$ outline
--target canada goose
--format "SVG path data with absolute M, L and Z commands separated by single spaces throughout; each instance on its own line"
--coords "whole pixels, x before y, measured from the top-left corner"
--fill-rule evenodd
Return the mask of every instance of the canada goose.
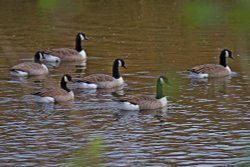
M 99 88 L 103 88 L 107 89 L 116 87 L 121 86 L 124 82 L 123 78 L 120 76 L 118 68 L 119 66 L 125 68 L 126 70 L 126 66 L 124 60 L 120 59 L 116 59 L 113 63 L 112 76 L 104 74 L 93 74 L 85 77 L 81 79 L 75 80 L 75 84 L 76 83 L 78 88 L 94 89 Z
M 87 36 L 83 33 L 79 33 L 76 35 L 75 44 L 75 49 L 67 48 L 61 48 L 51 49 L 47 51 L 45 51 L 45 61 L 53 61 L 51 62 L 57 61 L 55 62 L 64 61 L 78 61 L 85 60 L 87 56 L 86 57 L 86 52 L 82 49 L 81 45 L 81 41 L 84 40 L 88 40 Z
M 156 96 L 157 97 L 155 97 L 148 95 L 139 95 L 141 94 L 135 95 L 126 95 L 118 98 L 118 102 L 122 102 L 121 109 L 128 110 L 135 110 L 156 109 L 165 107 L 167 104 L 167 99 L 164 95 L 163 90 L 163 84 L 165 83 L 169 83 L 167 77 L 163 76 L 161 76 L 157 79 Z
M 46 103 L 63 102 L 68 101 L 74 99 L 74 92 L 67 88 L 67 82 L 71 81 L 72 83 L 72 79 L 70 75 L 66 74 L 61 78 L 61 80 L 60 84 L 61 88 L 52 88 L 44 89 L 39 92 L 33 94 L 35 97 L 35 101 L 37 102 Z
M 12 67 L 10 70 L 10 75 L 15 76 L 28 76 L 41 75 L 46 74 L 48 73 L 48 69 L 46 65 L 43 64 L 42 65 L 40 60 L 44 58 L 43 52 L 38 51 L 34 56 L 34 63 L 26 63 L 28 62 L 21 63 L 17 65 Z
M 226 49 L 224 49 L 221 51 L 219 64 L 207 64 L 196 66 L 188 70 L 190 72 L 190 76 L 193 78 L 199 78 L 216 77 L 224 77 L 229 75 L 232 73 L 230 68 L 229 67 L 226 63 L 226 58 L 230 58 L 233 59 L 231 50 Z

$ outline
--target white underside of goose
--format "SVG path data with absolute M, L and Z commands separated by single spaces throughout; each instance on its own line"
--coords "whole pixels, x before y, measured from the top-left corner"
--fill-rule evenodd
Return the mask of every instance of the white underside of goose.
M 51 62 L 58 62 L 62 60 L 58 57 L 48 54 L 44 54 L 45 60 Z
M 81 57 L 81 58 L 86 59 L 87 55 L 86 57 L 86 52 L 83 50 L 79 52 L 79 53 Z
M 79 83 L 76 83 L 78 88 L 89 89 L 96 89 L 97 87 L 97 85 L 95 84 L 90 84 L 82 82 L 77 82 Z
M 207 74 L 199 74 L 192 72 L 190 72 L 189 76 L 192 78 L 202 79 L 203 78 L 208 78 L 209 75 Z
M 20 71 L 21 70 L 17 70 L 13 71 L 10 71 L 10 75 L 13 76 L 23 77 L 24 76 L 28 76 L 28 72 Z
M 117 79 L 116 79 L 119 85 L 125 84 L 124 83 L 124 81 L 122 77 L 121 77 Z
M 120 109 L 125 110 L 139 110 L 140 109 L 139 105 L 136 105 L 129 102 L 121 102 Z
M 47 96 L 44 97 L 38 96 L 35 95 L 34 101 L 36 102 L 45 103 L 54 103 L 55 101 L 55 99 L 53 97 Z
M 163 98 L 159 99 L 159 101 L 162 105 L 162 107 L 166 106 L 168 102 L 166 97 L 161 97 Z
M 192 78 L 203 79 L 204 78 L 208 78 L 209 76 L 209 74 L 203 73 L 205 74 L 200 73 L 200 74 L 192 72 L 190 72 L 189 76 Z M 226 66 L 225 68 L 231 75 L 232 73 L 232 72 L 229 66 Z
M 224 67 L 227 69 L 225 70 L 228 70 L 231 75 L 232 72 L 229 66 Z

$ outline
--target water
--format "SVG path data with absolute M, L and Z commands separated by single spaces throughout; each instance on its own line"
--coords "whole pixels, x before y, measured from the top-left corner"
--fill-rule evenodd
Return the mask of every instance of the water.
M 94 137 L 100 137 L 104 143 L 105 151 L 101 154 L 103 166 L 238 166 L 249 163 L 250 123 L 249 107 L 250 97 L 249 90 L 250 62 L 248 42 L 249 36 L 247 32 L 239 33 L 232 28 L 236 20 L 221 18 L 220 26 L 210 27 L 191 27 L 185 24 L 179 10 L 187 2 L 165 1 L 97 1 L 56 1 L 47 1 L 0 1 L 0 38 L 0 70 L 1 74 L 0 81 L 1 88 L 0 95 L 0 158 L 1 166 L 57 166 L 72 158 L 74 151 L 85 147 L 89 140 Z M 64 104 L 44 105 L 34 103 L 30 94 L 44 86 L 48 87 L 57 85 L 63 73 L 67 73 L 77 77 L 95 73 L 103 73 L 110 74 L 113 60 L 118 57 L 123 58 L 126 62 L 128 69 L 122 69 L 121 72 L 127 84 L 122 90 L 95 91 L 85 91 L 73 88 L 76 96 L 75 101 Z M 60 47 L 74 47 L 75 34 L 80 31 L 85 32 L 90 39 L 82 44 L 88 55 L 87 65 L 82 67 L 79 62 L 73 63 L 63 63 L 56 67 L 50 67 L 50 76 L 36 77 L 18 79 L 9 76 L 8 69 L 15 64 L 25 61 L 32 61 L 33 54 L 38 50 Z M 155 93 L 155 86 L 156 78 L 160 75 L 167 75 L 172 84 L 164 89 L 169 100 L 168 110 L 143 111 L 137 112 L 119 110 L 118 105 L 114 100 L 118 94 L 132 94 L 141 93 L 150 95 Z M 201 80 L 193 80 L 187 77 L 186 69 L 199 64 L 208 63 L 218 63 L 218 54 L 222 48 L 230 48 L 236 57 L 235 61 L 227 61 L 233 71 L 238 72 L 235 76 L 228 78 Z M 235 7 L 234 2 L 227 2 L 227 7 Z

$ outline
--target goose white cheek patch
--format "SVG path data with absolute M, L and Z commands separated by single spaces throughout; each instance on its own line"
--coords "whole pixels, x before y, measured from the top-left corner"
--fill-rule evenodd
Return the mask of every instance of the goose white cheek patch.
M 160 81 L 162 84 L 165 83 L 163 79 L 164 78 L 160 78 Z
M 81 33 L 80 36 L 81 40 L 84 40 L 85 39 L 83 35 Z
M 226 53 L 225 57 L 229 57 L 229 53 L 226 49 L 225 53 Z
M 64 75 L 64 80 L 65 82 L 69 82 L 68 78 L 65 76 Z
M 121 68 L 122 64 L 122 63 L 119 59 L 118 63 Z

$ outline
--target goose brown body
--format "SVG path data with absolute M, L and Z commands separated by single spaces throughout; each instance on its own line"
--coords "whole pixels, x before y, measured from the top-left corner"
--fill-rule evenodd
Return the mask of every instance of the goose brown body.
M 219 60 L 219 64 L 209 64 L 199 65 L 192 68 L 188 70 L 190 72 L 190 76 L 193 78 L 199 78 L 216 77 L 224 77 L 229 75 L 232 73 L 230 68 L 228 67 L 226 62 L 226 58 L 231 58 L 233 59 L 231 51 L 227 49 L 223 49 L 220 54 Z
M 75 80 L 79 88 L 94 89 L 99 88 L 104 89 L 108 89 L 121 86 L 124 82 L 123 78 L 120 76 L 118 68 L 121 67 L 126 68 L 126 66 L 124 60 L 120 59 L 116 59 L 113 63 L 113 65 L 112 76 L 104 74 L 94 74 Z
M 48 89 L 43 89 L 39 92 L 33 95 L 37 95 L 43 97 L 50 97 L 54 98 L 55 102 L 61 102 L 68 101 L 74 99 L 74 95 L 72 91 L 68 92 L 65 90 L 61 88 L 46 88 Z
M 86 40 L 88 40 L 87 36 L 85 34 L 80 32 L 81 33 L 77 33 L 75 41 L 75 49 L 67 48 L 58 48 L 52 49 L 45 51 L 45 61 L 52 61 L 50 62 L 57 61 L 77 61 L 86 60 L 86 54 L 81 45 L 81 41 Z
M 61 78 L 60 89 L 59 87 L 53 88 L 49 88 L 43 89 L 39 92 L 32 94 L 36 96 L 35 101 L 40 102 L 48 103 L 53 102 L 63 102 L 68 101 L 74 99 L 74 92 L 67 88 L 67 82 L 71 81 L 72 83 L 72 79 L 70 75 L 66 74 Z
M 197 74 L 208 74 L 209 77 L 222 77 L 230 75 L 230 71 L 228 69 L 221 65 L 217 64 L 206 64 L 202 65 L 196 66 L 191 69 L 190 68 L 190 72 L 193 72 Z
M 89 84 L 93 84 L 97 85 L 98 88 L 111 88 L 120 86 L 122 84 L 119 82 L 120 81 L 116 79 L 111 76 L 104 74 L 94 74 L 87 76 L 79 80 L 82 82 L 89 83 Z
M 79 53 L 79 52 L 73 49 L 67 48 L 58 48 L 56 49 L 51 49 L 44 52 L 46 53 L 56 57 L 60 58 L 60 60 L 65 61 L 78 61 L 86 59 L 82 57 Z
M 162 108 L 166 106 L 167 104 L 167 99 L 163 92 L 163 84 L 165 83 L 169 83 L 167 78 L 164 76 L 160 76 L 157 80 L 156 92 L 156 96 L 154 98 L 154 96 L 138 94 L 134 95 L 127 95 L 119 97 L 117 101 L 121 102 L 121 108 L 127 110 L 140 110 L 157 109 Z
M 9 70 L 13 70 L 11 71 L 16 70 L 25 72 L 29 73 L 27 74 L 31 76 L 34 75 L 41 75 L 46 74 L 48 73 L 48 69 L 45 66 L 45 65 L 37 63 L 23 63 L 19 64 L 15 66 L 14 66 Z
M 9 70 L 11 75 L 16 76 L 26 76 L 43 75 L 48 73 L 49 72 L 47 67 L 43 64 L 42 65 L 40 60 L 44 58 L 43 52 L 37 51 L 35 55 L 34 56 L 34 63 L 30 62 L 25 63 L 27 62 L 21 63 L 19 64 L 14 66 Z
M 119 98 L 119 101 L 124 102 L 128 102 L 135 105 L 139 105 L 140 109 L 155 109 L 162 108 L 163 106 L 161 102 L 153 96 L 146 95 L 142 95 L 138 94 L 139 95 L 127 95 Z

